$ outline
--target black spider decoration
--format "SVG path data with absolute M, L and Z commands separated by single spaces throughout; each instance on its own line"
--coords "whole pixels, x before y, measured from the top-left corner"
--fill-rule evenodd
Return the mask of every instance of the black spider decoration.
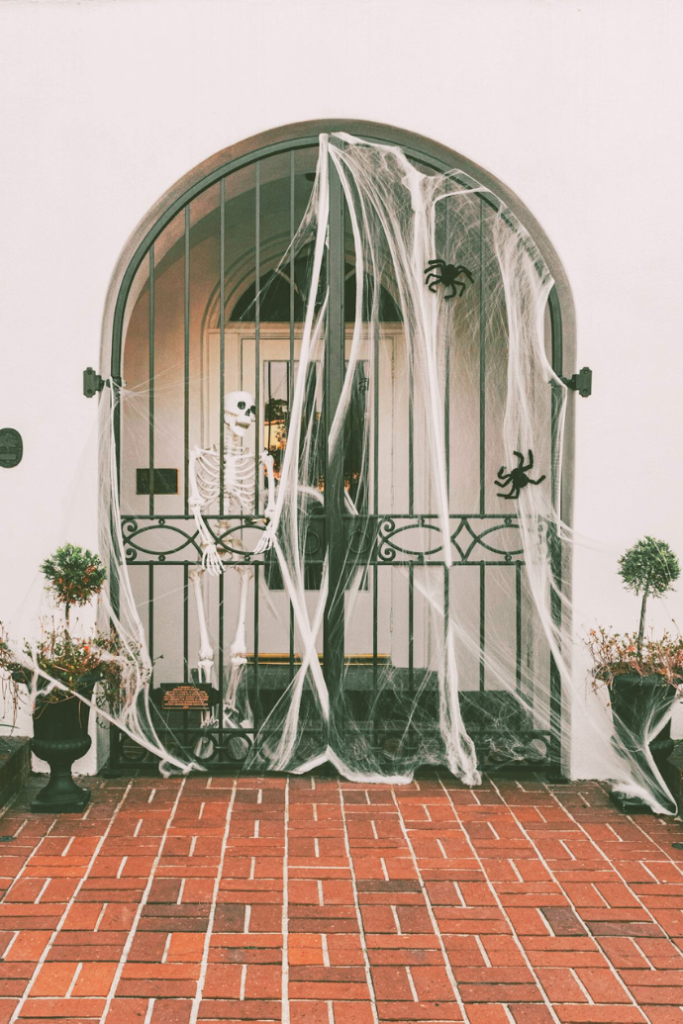
M 437 285 L 442 284 L 446 288 L 452 288 L 451 294 L 444 293 L 444 298 L 448 300 L 454 297 L 461 297 L 467 286 L 466 277 L 471 284 L 474 280 L 470 271 L 463 265 L 456 265 L 448 264 L 442 259 L 429 260 L 427 267 L 424 272 L 426 276 L 425 281 L 430 291 L 435 293 Z
M 504 488 L 510 485 L 510 493 L 497 492 L 499 497 L 513 500 L 518 498 L 521 490 L 529 484 L 538 485 L 546 478 L 545 474 L 537 480 L 530 479 L 527 474 L 534 466 L 533 452 L 528 450 L 528 465 L 524 465 L 524 455 L 516 450 L 513 454 L 517 457 L 518 465 L 507 474 L 505 465 L 497 473 L 496 485 Z

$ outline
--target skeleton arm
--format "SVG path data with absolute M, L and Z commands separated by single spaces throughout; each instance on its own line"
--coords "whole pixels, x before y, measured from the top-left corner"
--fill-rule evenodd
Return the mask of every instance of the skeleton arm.
M 188 470 L 189 484 L 189 506 L 196 522 L 199 543 L 202 550 L 202 566 L 212 575 L 219 575 L 223 570 L 223 565 L 217 551 L 216 545 L 202 514 L 205 510 L 219 495 L 220 470 L 218 453 L 213 449 L 201 449 L 195 446 L 190 453 Z
M 265 448 L 260 457 L 259 461 L 266 469 L 268 485 L 268 495 L 266 508 L 264 514 L 267 521 L 266 529 L 255 550 L 256 555 L 272 548 L 278 523 L 273 521 L 276 511 L 274 464 L 274 458 Z

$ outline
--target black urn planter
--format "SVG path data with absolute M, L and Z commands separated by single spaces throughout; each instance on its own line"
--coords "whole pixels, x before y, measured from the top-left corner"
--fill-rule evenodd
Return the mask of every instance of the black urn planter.
M 645 777 L 653 775 L 645 751 L 648 746 L 652 758 L 664 780 L 673 808 L 677 806 L 677 801 L 672 792 L 675 770 L 668 762 L 675 745 L 670 735 L 670 719 L 646 745 L 646 732 L 651 722 L 662 718 L 677 696 L 676 688 L 659 675 L 643 676 L 634 673 L 616 675 L 610 688 L 610 697 L 615 734 L 613 741 L 616 750 L 637 766 Z M 616 789 L 610 793 L 612 802 L 624 813 L 652 813 L 652 809 L 643 799 L 628 795 Z
M 31 803 L 31 811 L 41 813 L 81 813 L 90 800 L 90 791 L 76 784 L 71 775 L 72 764 L 88 752 L 92 742 L 88 732 L 90 706 L 77 696 L 66 696 L 56 701 L 49 701 L 38 695 L 33 716 L 34 735 L 31 744 L 34 754 L 49 764 L 51 771 L 49 782 L 37 795 Z M 89 680 L 87 686 L 80 691 L 86 699 L 91 699 L 96 680 Z

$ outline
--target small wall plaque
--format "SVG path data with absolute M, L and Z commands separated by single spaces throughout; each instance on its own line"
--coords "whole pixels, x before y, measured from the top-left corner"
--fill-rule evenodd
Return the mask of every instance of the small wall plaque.
M 13 428 L 4 428 L 0 430 L 0 466 L 6 468 L 14 468 L 21 462 L 23 455 L 23 441 L 19 432 Z
M 178 494 L 178 470 L 169 468 L 155 468 L 153 479 L 153 493 L 156 495 Z M 142 494 L 146 495 L 150 494 L 150 468 L 139 468 L 136 472 L 136 490 L 138 495 Z

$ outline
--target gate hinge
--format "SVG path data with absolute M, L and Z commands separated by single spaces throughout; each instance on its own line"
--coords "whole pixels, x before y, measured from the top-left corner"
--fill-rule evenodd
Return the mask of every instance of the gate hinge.
M 577 391 L 581 397 L 589 397 L 592 393 L 592 370 L 588 367 L 584 367 L 577 373 L 573 374 L 571 378 L 560 377 L 560 380 L 571 390 Z
M 85 397 L 90 398 L 94 397 L 97 393 L 101 392 L 107 382 L 90 366 L 83 373 L 83 392 Z

